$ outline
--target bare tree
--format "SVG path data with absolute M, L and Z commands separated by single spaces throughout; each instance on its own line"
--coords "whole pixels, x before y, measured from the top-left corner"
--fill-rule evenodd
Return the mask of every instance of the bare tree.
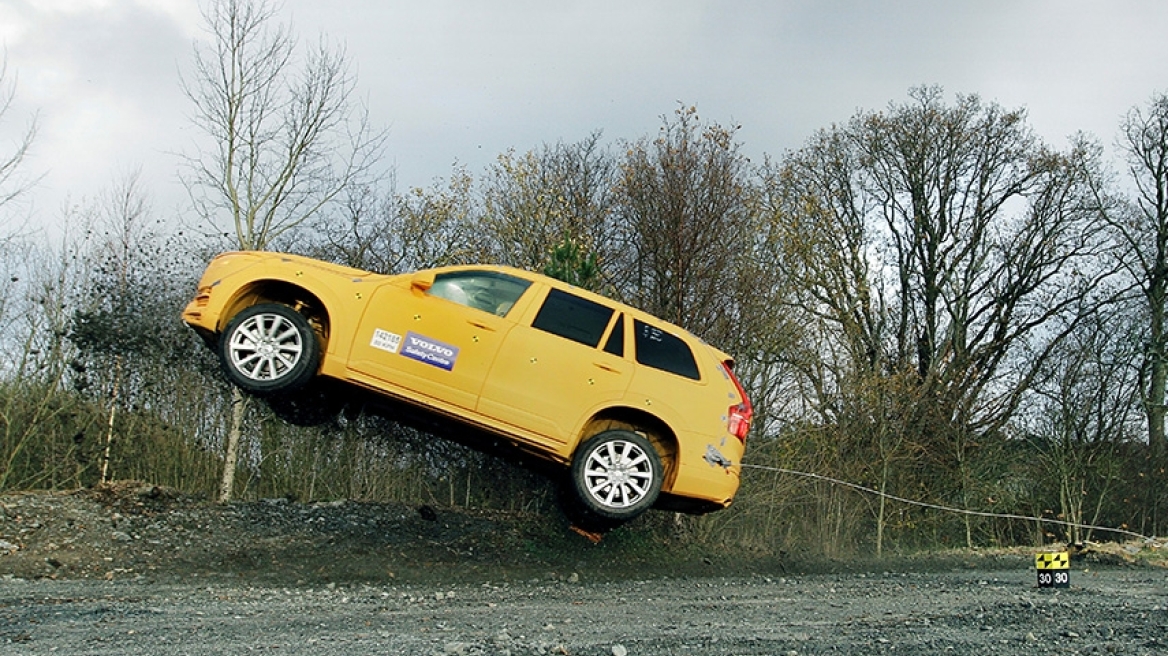
M 22 177 L 20 168 L 34 141 L 37 131 L 37 124 L 35 116 L 20 133 L 8 155 L 0 155 L 0 207 L 7 205 L 29 189 L 38 179 Z M 7 68 L 7 56 L 0 60 L 0 121 L 6 120 L 10 113 L 15 99 L 16 87 L 16 80 L 10 80 Z
M 912 395 L 907 400 L 862 410 L 901 427 L 880 434 L 895 437 L 879 449 L 890 457 L 900 457 L 885 447 L 921 442 L 941 475 L 936 481 L 941 496 L 969 507 L 975 500 L 975 451 L 1010 419 L 1053 348 L 1081 318 L 1090 315 L 1102 275 L 1095 263 L 1100 250 L 1096 213 L 1088 193 L 1098 170 L 1098 148 L 1078 140 L 1063 154 L 1046 148 L 1027 129 L 1024 112 L 1006 110 L 972 96 L 959 96 L 954 105 L 946 106 L 937 87 L 913 89 L 911 102 L 857 115 L 849 124 L 821 132 L 803 149 L 791 155 L 772 183 L 783 189 L 775 219 L 787 226 L 786 257 L 802 288 L 801 310 L 810 324 L 821 321 L 826 328 L 818 355 L 829 363 L 806 362 L 805 371 L 816 377 L 821 409 L 831 416 L 841 411 L 850 390 L 872 390 L 873 379 L 902 380 L 885 391 Z M 966 542 L 972 542 L 971 525 L 966 522 Z
M 69 327 L 69 316 L 89 272 L 83 254 L 89 235 L 84 216 L 67 224 L 58 246 L 31 245 L 22 253 L 21 278 L 17 296 L 6 300 L 14 305 L 12 315 L 5 320 L 5 352 L 2 408 L 0 413 L 0 488 L 13 484 L 24 487 L 56 487 L 67 479 L 77 482 L 76 470 L 69 472 L 69 461 L 58 456 L 63 450 L 73 456 L 75 444 L 61 440 L 59 428 L 79 405 L 64 385 L 70 374 L 69 364 L 74 360 L 75 348 L 65 337 Z
M 36 135 L 37 127 L 35 116 L 15 139 L 11 152 L 5 155 L 0 154 L 0 211 L 9 205 L 32 186 L 36 180 L 23 177 L 20 168 L 32 145 Z M 9 275 L 0 278 L 0 327 L 4 326 L 9 314 L 10 301 L 18 295 L 15 288 L 23 274 L 19 270 L 24 253 L 30 247 L 21 237 L 19 229 L 9 229 L 0 216 L 0 226 L 5 226 L 0 232 L 0 263 Z M 10 115 L 16 92 L 16 82 L 9 77 L 6 54 L 0 61 L 0 123 L 6 122 Z
M 520 155 L 510 151 L 499 156 L 484 183 L 484 224 L 490 239 L 493 259 L 529 269 L 561 268 L 565 256 L 594 260 L 597 270 L 590 284 L 601 286 L 600 269 L 615 260 L 620 247 L 616 240 L 614 218 L 614 189 L 617 171 L 616 161 L 601 145 L 599 131 L 577 143 L 547 145 Z
M 1121 481 L 1119 456 L 1139 435 L 1139 387 L 1134 379 L 1137 368 L 1131 365 L 1139 358 L 1139 340 L 1132 337 L 1138 330 L 1139 319 L 1122 306 L 1114 306 L 1084 320 L 1054 352 L 1043 375 L 1032 388 L 1032 397 L 1014 422 L 1034 447 L 1042 464 L 1039 485 L 1057 492 L 1060 515 L 1077 525 L 1067 527 L 1067 538 L 1075 543 L 1090 538 L 1090 530 L 1080 529 L 1081 524 L 1098 525 L 1109 498 L 1125 491 Z
M 211 43 L 195 48 L 193 75 L 182 82 L 193 109 L 192 120 L 207 142 L 185 157 L 184 180 L 198 215 L 212 226 L 228 221 L 240 249 L 264 249 L 330 206 L 344 190 L 371 177 L 381 155 L 385 134 L 371 129 L 366 113 L 354 103 L 355 82 L 344 50 L 330 47 L 323 38 L 298 61 L 296 40 L 287 26 L 277 23 L 277 7 L 266 0 L 209 0 L 202 10 Z M 220 499 L 231 499 L 245 397 L 236 393 Z
M 114 295 L 115 302 L 126 299 L 129 291 L 129 269 L 133 262 L 137 240 L 148 217 L 149 207 L 138 182 L 138 175 L 135 171 L 123 184 L 113 190 L 106 200 L 108 217 L 111 221 L 110 238 L 105 244 L 112 276 L 115 282 Z M 112 385 L 110 395 L 106 432 L 100 471 L 100 480 L 103 484 L 109 480 L 109 465 L 114 436 L 116 413 L 121 400 L 123 380 L 124 356 L 120 353 L 114 356 Z
M 455 166 L 449 181 L 437 181 L 428 189 L 414 188 L 397 199 L 401 222 L 401 245 L 405 268 L 412 269 L 477 262 L 489 258 L 488 253 L 490 237 L 482 222 L 482 210 L 474 190 L 474 178 L 462 166 Z
M 752 189 L 748 174 L 748 162 L 735 139 L 737 128 L 702 122 L 694 107 L 681 106 L 664 124 L 655 140 L 644 139 L 628 146 L 618 182 L 618 210 L 625 233 L 626 256 L 621 265 L 621 278 L 632 283 L 627 295 L 638 305 L 715 343 L 726 343 L 738 317 L 734 296 L 725 292 L 742 279 L 735 273 L 743 255 L 749 254 L 750 228 Z
M 21 269 L 28 264 L 26 255 L 31 246 L 21 237 L 19 230 L 8 228 L 0 216 L 0 226 L 5 226 L 0 232 L 0 265 L 6 275 L 0 277 L 0 328 L 5 328 L 11 320 L 12 301 L 19 296 L 18 284 L 25 275 Z M 0 155 L 0 211 L 30 188 L 33 181 L 21 178 L 19 170 L 36 136 L 36 123 L 35 119 L 19 134 L 9 155 Z M 9 80 L 6 56 L 0 62 L 0 123 L 8 120 L 15 97 L 16 83 Z M 11 335 L 11 331 L 4 329 L 0 334 Z
M 185 156 L 186 170 L 183 177 L 199 215 L 215 225 L 228 218 L 241 247 L 263 249 L 286 232 L 296 228 L 331 204 L 346 188 L 369 177 L 380 159 L 385 134 L 371 129 L 366 113 L 353 100 L 355 84 L 344 49 L 331 48 L 324 39 L 306 51 L 302 65 L 296 58 L 296 42 L 288 27 L 275 23 L 277 8 L 266 0 L 213 0 L 202 8 L 211 42 L 209 47 L 196 47 L 194 75 L 183 81 L 183 88 L 194 108 L 192 120 L 210 143 Z
M 1168 397 L 1168 94 L 1156 94 L 1146 109 L 1132 108 L 1122 121 L 1120 146 L 1125 156 L 1129 176 L 1135 188 L 1135 197 L 1131 202 L 1109 207 L 1108 223 L 1121 251 L 1121 261 L 1138 289 L 1146 319 L 1145 346 L 1140 380 L 1150 448 L 1156 460 L 1168 454 L 1168 439 L 1165 428 Z
M 388 193 L 382 195 L 374 185 L 353 186 L 346 191 L 337 216 L 319 217 L 315 223 L 314 242 L 310 254 L 315 257 L 354 267 L 387 274 L 401 272 L 405 256 L 400 242 L 401 224 L 398 196 L 391 181 Z
M 69 338 L 83 353 L 91 358 L 95 376 L 83 376 L 86 367 L 80 360 L 73 362 L 78 381 L 98 378 L 108 398 L 101 401 L 107 403 L 99 482 L 107 482 L 119 411 L 127 394 L 127 356 L 152 354 L 152 339 L 161 332 L 151 321 L 155 313 L 142 304 L 143 296 L 157 296 L 157 285 L 143 285 L 142 276 L 157 273 L 158 255 L 146 244 L 159 241 L 156 228 L 149 225 L 151 211 L 147 197 L 141 186 L 139 171 L 133 171 L 96 201 L 88 211 L 90 226 L 88 280 L 83 281 L 88 293 L 79 295 L 80 307 L 74 307 Z
M 339 216 L 331 216 L 319 222 L 315 232 L 317 242 L 313 252 L 319 257 L 351 266 L 387 274 L 438 266 L 479 261 L 483 259 L 488 240 L 480 222 L 481 214 L 474 191 L 474 178 L 460 166 L 456 166 L 449 181 L 437 181 L 429 188 L 416 187 L 401 195 L 392 188 L 382 194 L 372 185 L 355 186 L 346 193 Z

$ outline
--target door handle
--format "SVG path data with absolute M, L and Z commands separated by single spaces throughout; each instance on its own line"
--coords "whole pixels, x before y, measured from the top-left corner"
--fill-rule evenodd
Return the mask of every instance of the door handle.
M 598 362 L 594 362 L 594 366 L 598 368 L 609 372 L 618 374 L 622 371 L 618 369 L 606 364 Z
M 496 328 L 492 326 L 472 320 L 468 320 L 469 324 L 478 328 L 489 331 L 494 332 L 496 331 Z

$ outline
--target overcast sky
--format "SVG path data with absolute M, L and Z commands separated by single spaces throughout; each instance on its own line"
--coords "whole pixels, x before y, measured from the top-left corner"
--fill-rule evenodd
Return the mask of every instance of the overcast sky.
M 1077 130 L 1093 133 L 1110 149 L 1121 114 L 1168 87 L 1168 2 L 1157 0 L 944 0 L 892 1 L 512 0 L 285 0 L 282 15 L 306 42 L 322 34 L 346 46 L 374 122 L 389 129 L 389 153 L 401 190 L 447 177 L 457 160 L 476 174 L 508 148 L 524 151 L 558 141 L 574 142 L 599 129 L 609 143 L 651 136 L 680 102 L 696 105 L 703 119 L 742 126 L 738 136 L 753 159 L 799 147 L 817 129 L 848 120 L 859 109 L 880 109 L 906 99 L 910 86 L 942 85 L 948 95 L 973 93 L 1009 108 L 1026 107 L 1033 129 L 1056 146 Z M 197 0 L 0 0 L 0 37 L 7 51 L 8 78 L 17 80 L 17 102 L 0 129 L 0 153 L 8 153 L 13 133 L 36 111 L 40 128 L 26 171 L 44 175 L 25 208 L 38 217 L 57 216 L 64 201 L 93 197 L 139 166 L 159 213 L 180 213 L 185 197 L 177 183 L 177 151 L 189 150 L 192 136 L 177 75 L 191 67 L 193 43 L 204 36 Z

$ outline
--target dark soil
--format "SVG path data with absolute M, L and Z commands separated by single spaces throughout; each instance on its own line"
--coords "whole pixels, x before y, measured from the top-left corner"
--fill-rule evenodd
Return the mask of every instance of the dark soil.
M 322 581 L 386 581 L 459 580 L 513 573 L 518 576 L 564 563 L 564 556 L 583 556 L 604 549 L 567 530 L 567 524 L 558 527 L 559 538 L 536 518 L 509 513 L 348 501 L 297 503 L 282 498 L 218 504 L 159 487 L 132 482 L 67 493 L 28 492 L 0 496 L 0 573 L 20 578 L 80 578 L 182 580 L 199 577 L 221 579 L 239 578 L 274 584 L 301 584 Z

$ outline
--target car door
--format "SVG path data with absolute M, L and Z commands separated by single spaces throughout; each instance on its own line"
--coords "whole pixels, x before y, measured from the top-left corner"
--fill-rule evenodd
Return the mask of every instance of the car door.
M 545 296 L 530 325 L 518 324 L 504 340 L 481 394 L 478 410 L 482 414 L 546 437 L 551 449 L 571 440 L 586 415 L 605 402 L 620 398 L 629 384 L 633 364 L 624 358 L 625 317 L 610 307 L 568 292 L 552 288 Z
M 514 322 L 506 317 L 531 282 L 504 273 L 486 270 L 465 270 L 432 275 L 418 274 L 408 289 L 386 285 L 375 292 L 357 330 L 349 364 L 351 371 L 384 381 L 390 389 L 398 387 L 470 410 L 474 410 L 483 383 L 499 348 Z

